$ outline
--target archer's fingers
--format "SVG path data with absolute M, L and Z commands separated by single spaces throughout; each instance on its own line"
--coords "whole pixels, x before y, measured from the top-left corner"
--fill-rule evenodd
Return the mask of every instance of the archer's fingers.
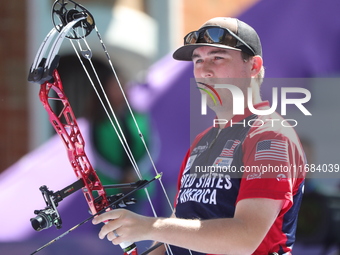
M 104 239 L 106 235 L 108 239 L 108 240 L 113 241 L 111 240 L 115 239 L 113 233 L 116 229 L 120 227 L 120 224 L 116 221 L 118 220 L 113 220 L 108 222 L 107 222 L 101 229 L 98 236 L 99 236 L 100 239 Z M 118 237 L 117 234 L 116 237 Z
M 119 235 L 117 230 L 119 229 L 116 229 L 110 232 L 106 235 L 107 239 L 113 243 L 114 244 L 118 244 L 117 240 L 116 239 L 120 238 L 120 235 Z
M 104 213 L 95 217 L 92 221 L 93 224 L 96 225 L 103 222 L 111 220 L 117 219 L 121 216 L 122 212 L 122 210 L 120 209 L 116 209 Z

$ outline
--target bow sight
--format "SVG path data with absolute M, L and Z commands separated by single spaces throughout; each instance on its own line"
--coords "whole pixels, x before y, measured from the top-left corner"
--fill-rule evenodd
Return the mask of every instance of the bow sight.
M 39 210 L 35 210 L 34 213 L 38 216 L 30 219 L 32 226 L 36 231 L 40 231 L 49 228 L 54 224 L 58 230 L 62 227 L 62 221 L 57 208 L 59 202 L 69 195 L 80 189 L 84 186 L 83 180 L 79 178 L 79 180 L 59 191 L 55 192 L 51 191 L 45 185 L 40 187 L 40 191 L 41 191 L 46 204 L 45 209 Z
M 54 196 L 53 192 L 49 191 L 47 187 L 46 186 L 42 186 L 41 185 L 40 190 L 42 193 L 47 206 L 46 207 L 45 209 L 41 210 L 35 210 L 34 213 L 38 215 L 34 218 L 30 219 L 33 228 L 37 231 L 42 231 L 40 230 L 46 229 L 52 226 L 53 225 L 55 225 L 57 229 L 61 228 L 62 221 L 59 215 L 57 208 L 59 200 Z
M 48 189 L 45 185 L 40 187 L 40 191 L 41 191 L 46 204 L 45 208 L 41 210 L 35 210 L 34 212 L 37 216 L 30 219 L 32 226 L 36 231 L 40 231 L 49 228 L 53 225 L 59 230 L 62 226 L 62 221 L 57 208 L 59 202 L 76 191 L 84 187 L 84 183 L 82 179 L 79 180 L 66 187 L 60 191 L 54 192 Z M 113 195 L 107 197 L 109 204 L 108 208 L 112 209 L 125 207 L 132 204 L 136 203 L 135 198 L 127 199 L 125 198 L 132 192 L 125 195 L 121 193 Z M 114 188 L 134 188 L 135 190 L 133 192 L 140 189 L 149 183 L 149 181 L 144 180 L 140 180 L 132 183 L 119 184 L 107 185 L 104 186 L 105 189 Z M 97 201 L 102 198 L 98 196 L 95 202 L 99 203 L 101 201 Z

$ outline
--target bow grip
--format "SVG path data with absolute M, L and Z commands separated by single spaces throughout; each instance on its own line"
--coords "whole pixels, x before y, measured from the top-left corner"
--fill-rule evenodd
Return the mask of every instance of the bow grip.
M 120 245 L 120 246 L 124 252 L 124 254 L 128 254 L 137 255 L 137 248 L 135 243 L 127 242 L 122 242 Z

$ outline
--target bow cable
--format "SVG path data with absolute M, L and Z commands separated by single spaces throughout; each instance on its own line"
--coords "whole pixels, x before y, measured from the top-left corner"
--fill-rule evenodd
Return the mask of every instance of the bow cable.
M 141 175 L 140 171 L 131 151 L 125 136 L 122 130 L 115 113 L 111 105 L 107 95 L 94 66 L 91 60 L 92 54 L 83 55 L 89 62 L 99 84 L 102 93 L 109 108 L 109 111 L 105 105 L 105 104 L 93 82 L 73 42 L 70 41 L 90 81 L 110 121 L 120 140 L 123 145 L 127 150 L 126 154 L 131 154 L 131 160 L 134 162 L 131 162 L 135 167 L 138 176 L 141 180 Z M 151 154 L 138 124 L 135 117 L 120 81 L 111 60 L 111 58 L 104 43 L 96 26 L 95 25 L 95 30 L 102 46 L 106 56 L 116 80 L 123 96 L 129 111 L 132 117 L 140 138 L 145 148 L 153 168 L 157 176 L 159 173 L 152 158 Z M 87 48 L 86 52 L 92 52 L 85 38 L 82 38 Z M 162 187 L 167 197 L 170 208 L 173 210 L 173 207 L 165 191 L 164 185 L 162 183 Z M 109 112 L 111 113 L 115 121 L 117 128 L 116 128 L 111 116 Z M 84 51 L 81 47 L 79 42 L 77 39 L 80 51 Z
M 129 102 L 116 72 L 111 60 L 111 58 L 104 43 L 98 30 L 96 26 L 95 25 L 95 30 L 105 53 L 108 61 L 111 67 L 113 74 L 114 74 L 120 89 L 125 101 L 136 127 L 141 140 L 148 155 L 149 159 L 156 174 L 160 174 L 159 173 L 157 169 L 148 147 L 146 143 L 143 135 L 137 122 L 134 114 L 132 110 Z M 165 188 L 160 178 L 159 180 L 160 184 L 165 195 L 170 208 L 173 213 L 174 210 L 173 206 L 166 192 Z
M 86 54 L 82 54 L 83 57 L 88 60 L 98 82 L 101 91 L 103 94 L 104 100 L 100 95 L 85 65 L 82 60 L 78 51 L 72 40 L 70 42 L 95 92 L 109 120 L 131 163 L 139 179 L 143 179 L 142 178 L 141 172 L 128 144 L 128 143 L 119 123 L 116 115 L 112 107 L 105 90 L 94 66 L 91 59 L 92 55 L 91 50 L 87 41 L 84 36 L 80 38 L 84 43 L 87 48 L 85 51 L 81 46 L 78 38 L 77 40 L 79 51 Z M 97 34 L 97 36 L 101 44 L 115 78 L 123 96 L 128 109 L 131 116 L 132 117 L 140 138 L 147 153 L 149 159 L 156 174 L 159 175 L 159 173 L 152 158 L 150 151 L 146 143 L 143 135 L 138 124 L 129 102 L 111 60 L 110 56 L 99 32 L 96 26 L 94 28 Z M 174 211 L 174 209 L 167 194 L 163 183 L 160 177 L 158 180 L 172 212 Z M 154 217 L 157 217 L 157 214 L 155 210 L 149 193 L 147 189 L 145 188 L 146 195 L 152 210 Z M 173 254 L 170 247 L 168 247 L 167 251 L 169 250 L 171 255 Z M 114 118 L 112 120 L 111 114 Z M 107 103 L 108 107 L 104 104 Z

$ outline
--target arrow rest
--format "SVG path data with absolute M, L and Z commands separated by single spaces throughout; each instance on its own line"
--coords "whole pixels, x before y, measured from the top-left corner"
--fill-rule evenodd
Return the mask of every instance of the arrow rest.
M 77 28 L 77 32 L 71 32 L 66 35 L 67 38 L 72 39 L 80 39 L 85 37 L 89 35 L 95 26 L 95 22 L 93 17 L 91 13 L 87 9 L 81 5 L 71 0 L 58 0 L 53 3 L 52 9 L 52 19 L 54 26 L 57 30 L 59 32 L 69 23 L 79 18 L 84 17 L 86 18 L 73 25 L 73 29 L 76 30 Z

